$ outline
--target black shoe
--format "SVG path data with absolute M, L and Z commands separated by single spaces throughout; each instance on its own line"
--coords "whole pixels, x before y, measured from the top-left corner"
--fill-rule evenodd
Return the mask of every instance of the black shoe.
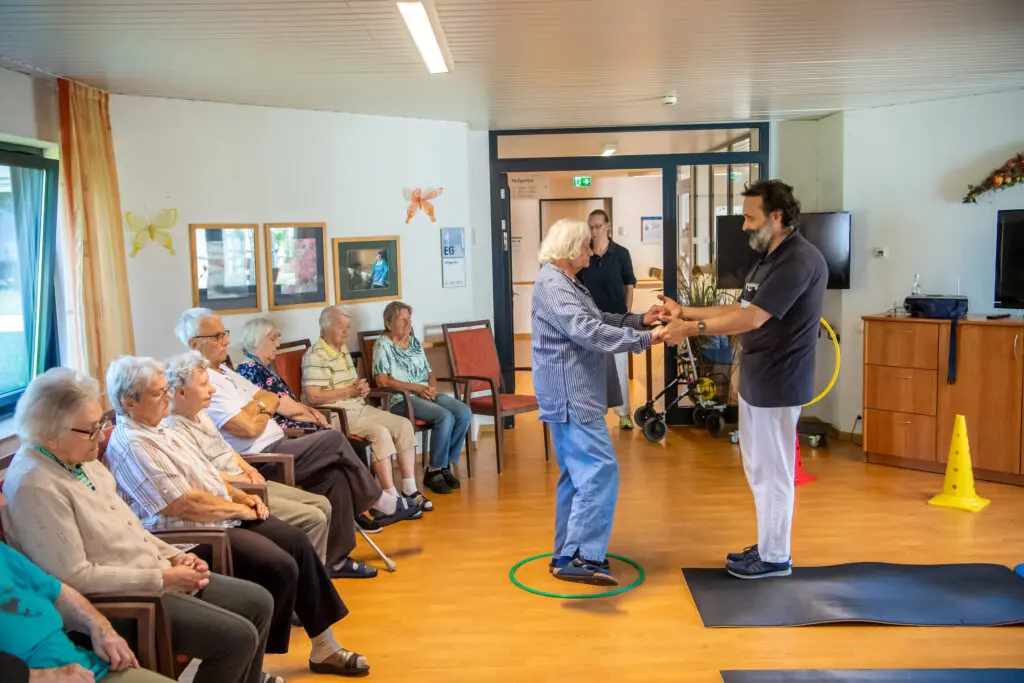
M 444 495 L 452 493 L 452 489 L 444 478 L 442 470 L 433 470 L 425 473 L 424 478 L 424 486 L 433 492 L 440 495 Z
M 441 470 L 442 476 L 445 482 L 451 489 L 456 490 L 461 488 L 460 480 L 452 474 L 450 468 L 442 468 Z
M 358 526 L 367 534 L 374 534 L 382 532 L 382 526 L 376 521 L 364 513 L 355 517 L 355 520 Z
M 372 509 L 370 513 L 373 518 L 382 528 L 398 522 L 410 519 L 417 519 L 421 518 L 423 514 L 420 510 L 413 506 L 408 506 L 401 504 L 405 499 L 399 499 L 399 504 L 394 513 L 388 515 L 376 509 Z
M 729 553 L 727 556 L 727 563 L 742 563 L 751 560 L 759 560 L 758 544 L 755 544 L 746 548 L 740 553 Z

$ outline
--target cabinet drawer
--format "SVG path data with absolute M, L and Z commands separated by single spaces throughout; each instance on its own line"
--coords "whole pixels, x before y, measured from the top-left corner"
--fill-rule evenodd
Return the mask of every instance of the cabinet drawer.
M 937 407 L 937 374 L 935 370 L 891 367 L 875 365 L 864 365 L 864 407 L 879 410 L 930 415 L 935 415 Z
M 936 432 L 936 417 L 868 409 L 864 413 L 864 448 L 867 452 L 919 460 L 935 461 L 936 456 L 935 444 Z
M 937 370 L 939 324 L 911 322 L 884 322 L 871 320 L 865 323 L 865 353 L 864 360 L 866 364 Z

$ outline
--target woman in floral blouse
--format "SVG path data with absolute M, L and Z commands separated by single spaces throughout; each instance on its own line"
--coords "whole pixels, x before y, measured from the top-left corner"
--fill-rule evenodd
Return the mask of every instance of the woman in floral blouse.
M 297 402 L 301 403 L 288 385 L 273 368 L 273 362 L 280 344 L 280 334 L 274 322 L 267 318 L 256 318 L 246 323 L 240 333 L 240 341 L 246 360 L 235 367 L 236 372 L 260 388 L 280 396 L 287 396 Z M 275 414 L 274 418 L 281 428 L 316 429 L 331 429 L 330 424 L 320 412 L 305 405 L 307 414 L 296 419 Z
M 387 332 L 378 338 L 373 348 L 372 373 L 378 386 L 410 392 L 415 417 L 431 423 L 430 452 L 430 463 L 424 476 L 424 486 L 438 494 L 447 494 L 460 487 L 460 482 L 450 469 L 458 463 L 472 418 L 469 406 L 450 395 L 437 392 L 434 376 L 421 344 L 412 332 L 411 307 L 399 301 L 388 303 L 384 313 L 384 321 Z M 391 412 L 405 414 L 405 399 L 396 394 L 392 399 Z

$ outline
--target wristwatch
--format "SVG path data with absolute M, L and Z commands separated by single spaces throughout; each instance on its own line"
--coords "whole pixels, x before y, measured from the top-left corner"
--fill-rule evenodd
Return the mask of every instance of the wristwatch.
M 696 325 L 698 332 L 702 334 L 704 333 L 706 328 L 706 324 L 705 321 L 701 320 L 699 321 L 698 321 Z
M 258 399 L 254 399 L 256 404 L 260 409 L 260 411 L 265 413 L 268 412 L 266 406 L 266 404 L 261 400 L 257 398 Z

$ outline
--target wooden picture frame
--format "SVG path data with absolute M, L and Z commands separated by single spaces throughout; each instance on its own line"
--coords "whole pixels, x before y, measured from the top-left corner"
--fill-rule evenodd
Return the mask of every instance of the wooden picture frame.
M 400 236 L 372 236 L 351 238 L 334 238 L 332 242 L 335 276 L 335 300 L 337 304 L 356 304 L 401 299 Z M 377 265 L 377 256 L 382 256 L 386 267 Z
M 269 307 L 271 311 L 327 306 L 329 298 L 330 279 L 327 269 L 327 250 L 326 223 L 264 223 L 263 239 Z M 316 268 L 311 274 L 309 268 Z
M 209 308 L 222 315 L 262 312 L 258 224 L 189 224 L 189 232 L 192 278 L 192 294 L 193 306 Z

